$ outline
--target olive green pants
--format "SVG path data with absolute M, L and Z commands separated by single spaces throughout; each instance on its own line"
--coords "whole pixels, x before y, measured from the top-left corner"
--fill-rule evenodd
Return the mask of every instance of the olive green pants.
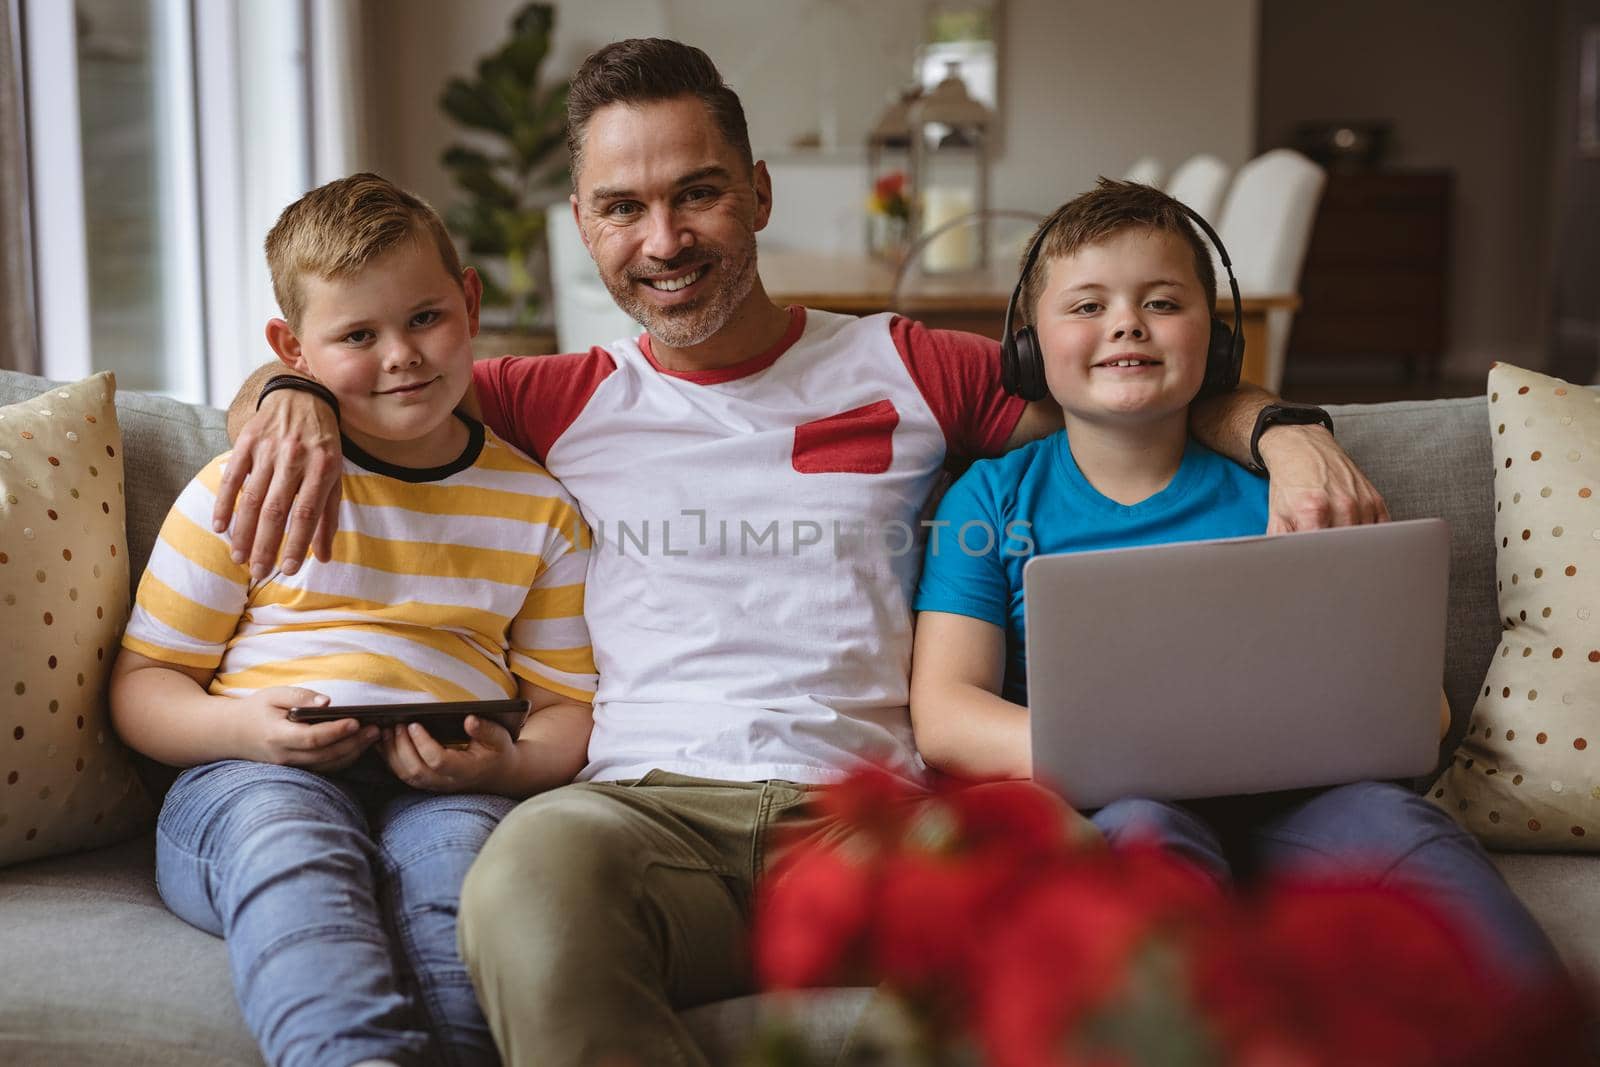
M 754 991 L 747 934 L 755 882 L 780 850 L 830 831 L 805 803 L 813 790 L 789 782 L 723 782 L 654 771 L 635 783 L 583 783 L 551 791 L 522 803 L 495 830 L 464 882 L 457 937 L 486 1016 L 507 1064 L 546 1067 L 652 1067 L 657 1064 L 700 1065 L 707 1062 L 675 1014 L 680 1009 Z

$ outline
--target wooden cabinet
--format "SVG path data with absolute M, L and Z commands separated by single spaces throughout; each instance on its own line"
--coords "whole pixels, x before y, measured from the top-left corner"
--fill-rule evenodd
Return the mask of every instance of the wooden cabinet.
M 1302 306 L 1295 319 L 1288 347 L 1289 358 L 1296 363 L 1381 359 L 1406 362 L 1408 377 L 1437 375 L 1438 362 L 1447 344 L 1448 278 L 1453 174 L 1445 171 L 1416 172 L 1329 173 L 1301 276 Z

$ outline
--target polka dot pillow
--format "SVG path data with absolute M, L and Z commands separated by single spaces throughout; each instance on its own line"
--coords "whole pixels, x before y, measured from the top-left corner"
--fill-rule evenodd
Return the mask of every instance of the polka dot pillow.
M 110 843 L 147 826 L 152 808 L 134 773 L 130 756 L 112 734 L 105 706 L 106 682 L 128 611 L 128 573 L 124 525 L 122 442 L 113 403 L 115 381 L 108 373 L 54 388 L 31 400 L 0 409 L 0 618 L 0 794 L 0 865 Z
M 1498 596 L 1503 633 L 1474 708 L 1466 736 L 1432 793 L 1432 798 L 1488 844 L 1505 849 L 1572 850 L 1600 848 L 1600 393 L 1506 364 L 1497 364 L 1488 376 L 1489 408 L 1495 467 L 1495 534 Z

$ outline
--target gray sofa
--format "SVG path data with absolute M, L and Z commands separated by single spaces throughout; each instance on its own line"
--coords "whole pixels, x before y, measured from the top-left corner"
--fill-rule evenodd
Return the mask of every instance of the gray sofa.
M 114 1064 L 121 1065 L 258 1064 L 260 1060 L 234 1002 L 223 942 L 184 924 L 165 910 L 153 886 L 153 840 L 147 835 L 113 847 L 0 869 L 0 1063 L 13 1065 Z M 1486 405 L 1482 398 L 1333 408 L 1339 439 L 1383 491 L 1396 518 L 1440 515 L 1452 524 L 1453 549 L 1446 687 L 1456 719 L 1446 746 L 1460 738 L 1500 630 L 1495 594 L 1490 443 Z M 118 396 L 126 462 L 129 555 L 135 585 L 168 505 L 196 468 L 226 446 L 221 412 L 137 394 Z M 1498 855 L 1507 877 L 1572 964 L 1600 975 L 1600 871 L 1586 855 Z M 799 1013 L 809 1042 L 821 1053 L 835 1048 L 866 1002 L 863 990 L 834 990 L 787 1000 L 751 997 L 690 1009 L 683 1016 L 714 1062 L 732 1063 L 769 1012 Z M 0 370 L 0 406 L 42 392 L 45 380 Z

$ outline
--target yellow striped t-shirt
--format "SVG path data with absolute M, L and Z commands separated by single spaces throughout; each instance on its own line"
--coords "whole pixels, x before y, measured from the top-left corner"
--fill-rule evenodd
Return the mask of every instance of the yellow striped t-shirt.
M 422 470 L 394 467 L 345 442 L 338 530 L 328 564 L 309 557 L 292 577 L 277 570 L 253 583 L 246 565 L 232 562 L 228 535 L 212 532 L 210 518 L 228 453 L 214 459 L 189 483 L 168 514 L 142 579 L 123 645 L 159 661 L 216 671 L 208 691 L 238 697 L 268 686 L 298 685 L 326 694 L 334 705 L 429 700 L 494 699 L 516 695 L 514 675 L 569 698 L 591 702 L 597 679 L 582 607 L 591 535 L 570 495 L 541 466 L 474 422 L 468 423 L 471 441 L 458 459 L 444 467 Z

